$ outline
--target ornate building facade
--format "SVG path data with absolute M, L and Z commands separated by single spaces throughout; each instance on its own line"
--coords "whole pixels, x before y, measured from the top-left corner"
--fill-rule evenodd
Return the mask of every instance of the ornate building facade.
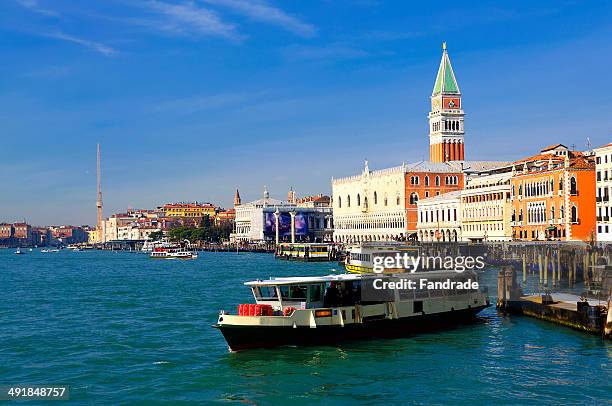
M 405 202 L 405 172 L 403 166 L 374 171 L 370 171 L 366 160 L 364 169 L 360 175 L 332 180 L 334 212 L 334 241 L 343 242 L 375 241 L 401 239 L 405 237 L 407 220 Z
M 595 238 L 595 214 L 596 200 L 593 188 L 595 184 L 595 158 L 579 152 L 570 150 L 561 143 L 541 150 L 540 154 L 515 162 L 512 169 L 511 189 L 512 211 L 511 217 L 512 235 L 514 239 L 527 241 L 540 240 L 588 241 Z
M 323 203 L 316 205 L 301 204 L 297 198 L 293 195 L 293 202 L 271 198 L 267 189 L 264 189 L 263 198 L 247 203 L 241 203 L 235 206 L 235 232 L 229 238 L 234 241 L 249 242 L 272 242 L 276 241 L 307 242 L 314 242 L 331 241 L 334 227 L 333 211 L 331 205 Z
M 612 242 L 612 206 L 611 202 L 612 188 L 612 143 L 594 150 L 596 158 L 596 205 L 597 213 L 596 222 L 597 242 Z
M 511 213 L 511 188 L 510 184 L 512 175 L 510 168 L 506 167 L 505 171 L 474 177 L 467 179 L 465 188 L 461 191 L 462 229 L 463 241 L 481 242 L 486 241 L 511 241 L 512 231 L 510 223 Z

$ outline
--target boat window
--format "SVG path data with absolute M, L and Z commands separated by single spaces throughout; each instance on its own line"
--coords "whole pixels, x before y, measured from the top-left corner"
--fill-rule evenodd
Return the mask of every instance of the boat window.
M 268 299 L 272 299 L 276 300 L 277 298 L 277 294 L 276 287 L 274 286 L 258 286 L 255 290 L 255 295 L 257 299 L 261 299 L 265 300 Z
M 309 288 L 310 291 L 309 294 L 310 299 L 308 300 L 311 302 L 316 302 L 323 301 L 323 292 L 322 285 L 320 284 L 316 284 L 314 285 L 310 285 Z
M 284 285 L 280 286 L 281 296 L 282 299 L 295 300 L 300 300 L 305 301 L 307 292 L 307 285 Z

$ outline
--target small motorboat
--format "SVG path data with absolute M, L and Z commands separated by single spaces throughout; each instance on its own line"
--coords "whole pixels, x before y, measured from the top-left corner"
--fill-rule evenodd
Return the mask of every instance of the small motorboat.
M 22 255 L 26 253 L 24 252 L 23 252 L 19 249 L 21 248 L 17 248 L 15 252 L 13 253 L 17 255 Z

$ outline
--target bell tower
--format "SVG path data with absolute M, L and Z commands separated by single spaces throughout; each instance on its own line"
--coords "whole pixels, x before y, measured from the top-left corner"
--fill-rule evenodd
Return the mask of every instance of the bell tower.
M 443 52 L 433 91 L 431 97 L 431 110 L 429 114 L 430 162 L 442 162 L 464 160 L 464 112 L 462 108 L 461 95 L 444 42 L 442 46 Z

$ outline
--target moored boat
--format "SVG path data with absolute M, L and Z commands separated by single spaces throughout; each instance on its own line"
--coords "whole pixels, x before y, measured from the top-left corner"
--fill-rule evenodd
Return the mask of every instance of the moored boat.
M 171 249 L 157 248 L 150 254 L 150 258 L 159 259 L 197 259 L 198 255 L 196 251 L 190 251 L 183 249 Z
M 406 254 L 411 257 L 415 258 L 419 256 L 420 252 L 418 247 L 408 245 L 403 242 L 364 242 L 350 246 L 347 249 L 344 265 L 347 271 L 353 273 L 370 273 L 374 272 L 374 264 L 378 257 L 382 261 L 388 257 L 394 257 L 398 254 L 402 255 Z M 410 269 L 388 267 L 384 272 L 389 274 L 405 272 Z
M 295 260 L 307 262 L 333 261 L 337 260 L 338 252 L 337 244 L 333 243 L 280 243 L 276 245 L 275 252 L 275 257 L 280 259 Z
M 314 277 L 276 278 L 268 280 L 258 280 L 245 283 L 252 290 L 256 303 L 238 305 L 238 315 L 221 311 L 215 327 L 221 331 L 231 351 L 238 351 L 253 348 L 293 345 L 299 346 L 329 344 L 338 344 L 347 340 L 387 337 L 402 337 L 415 333 L 433 330 L 472 321 L 479 312 L 490 305 L 487 295 L 477 288 L 477 276 L 475 272 L 432 271 L 401 275 L 379 275 L 345 274 Z M 463 284 L 460 289 L 445 288 L 435 289 L 420 286 L 421 279 L 431 282 Z M 387 283 L 387 289 L 377 290 L 375 285 L 394 281 L 393 287 Z M 418 284 L 416 289 L 405 289 L 408 280 Z M 468 282 L 472 288 L 464 288 Z M 398 282 L 404 283 L 401 288 Z

